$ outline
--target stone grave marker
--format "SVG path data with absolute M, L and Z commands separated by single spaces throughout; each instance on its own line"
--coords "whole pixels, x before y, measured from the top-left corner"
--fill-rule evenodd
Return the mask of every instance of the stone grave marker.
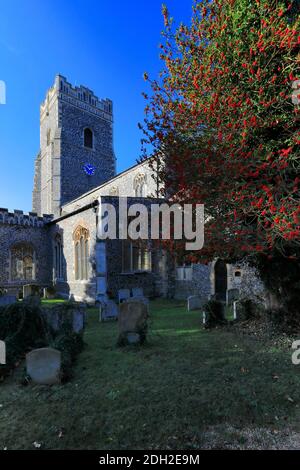
M 148 309 L 146 304 L 142 301 L 134 299 L 127 300 L 129 301 L 121 303 L 119 311 L 118 323 L 119 335 L 118 344 L 129 344 L 130 341 L 136 344 L 137 342 L 141 343 L 145 340 L 147 331 Z M 133 333 L 136 336 L 132 336 Z
M 71 327 L 74 332 L 79 334 L 83 332 L 85 326 L 86 310 L 85 306 L 76 304 L 72 305 L 59 304 L 52 307 L 43 307 L 41 310 L 41 314 L 54 331 L 59 331 L 64 323 L 68 323 Z
M 76 309 L 76 307 L 73 311 L 73 316 L 72 321 L 73 331 L 76 333 L 80 333 L 84 330 L 85 322 L 85 309 L 83 308 Z
M 235 288 L 233 289 L 228 289 L 226 293 L 226 305 L 230 305 L 231 304 L 235 301 L 239 299 L 239 289 Z
M 237 318 L 237 303 L 239 302 L 235 301 L 233 303 L 233 319 L 236 320 Z
M 39 296 L 40 294 L 40 286 L 33 284 L 23 285 L 23 299 L 24 299 L 30 296 L 35 296 L 33 295 Z
M 118 299 L 119 303 L 123 303 L 121 302 L 128 300 L 130 297 L 130 290 L 128 289 L 120 289 L 118 292 Z
M 99 311 L 99 321 L 118 320 L 119 310 L 118 306 L 115 301 L 111 299 L 107 299 L 105 302 L 103 301 L 100 306 Z
M 132 297 L 135 298 L 144 297 L 143 289 L 141 288 L 132 288 Z
M 27 373 L 30 377 L 34 383 L 45 385 L 50 385 L 60 383 L 61 361 L 61 352 L 55 349 L 51 348 L 39 348 L 41 349 L 36 349 L 30 352 L 26 355 L 26 367 Z
M 0 340 L 0 363 L 1 365 L 5 365 L 6 363 L 6 345 L 4 341 L 2 340 Z
M 51 287 L 47 287 L 43 289 L 43 298 L 46 299 L 54 299 L 55 297 L 55 289 Z
M 201 309 L 203 305 L 203 299 L 201 299 L 201 297 L 194 295 L 193 296 L 189 296 L 187 300 L 187 307 L 188 311 L 191 311 Z
M 144 303 L 148 305 L 149 303 L 149 299 L 147 299 L 144 295 L 143 289 L 141 288 L 132 288 L 132 299 L 137 299 L 144 302 Z

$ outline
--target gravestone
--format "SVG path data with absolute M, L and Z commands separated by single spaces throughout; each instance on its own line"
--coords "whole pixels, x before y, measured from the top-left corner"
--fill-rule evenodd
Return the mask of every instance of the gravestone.
M 13 304 L 17 301 L 16 297 L 12 295 L 2 295 L 4 296 L 0 296 L 0 306 L 7 306 Z
M 228 289 L 226 293 L 226 304 L 229 305 L 233 303 L 235 301 L 239 299 L 239 289 L 235 288 L 233 289 Z
M 6 345 L 4 341 L 2 340 L 0 340 L 0 363 L 1 365 L 5 365 L 6 363 Z
M 39 296 L 40 294 L 40 286 L 32 284 L 28 284 L 23 286 L 23 299 L 27 298 L 27 297 L 36 295 Z
M 47 287 L 43 289 L 43 298 L 46 299 L 54 299 L 55 297 L 55 289 L 51 287 Z
M 132 299 L 137 299 L 143 302 L 147 305 L 149 304 L 149 299 L 148 299 L 144 296 L 143 289 L 141 288 L 132 288 Z
M 60 383 L 61 359 L 61 352 L 55 349 L 51 348 L 42 348 L 40 349 L 36 349 L 30 352 L 26 356 L 26 367 L 27 373 L 30 377 L 34 383 L 45 385 L 50 385 Z
M 187 307 L 188 311 L 190 311 L 197 310 L 202 308 L 204 302 L 202 298 L 201 300 L 201 297 L 195 295 L 193 296 L 189 296 L 187 300 Z
M 132 297 L 135 298 L 144 297 L 143 289 L 141 288 L 132 288 Z
M 45 319 L 49 326 L 56 332 L 61 329 L 63 324 L 69 324 L 73 332 L 80 334 L 83 332 L 85 325 L 86 312 L 86 308 L 82 305 L 73 305 L 59 304 L 52 307 L 43 307 L 41 310 L 41 314 Z
M 237 318 L 237 306 L 238 302 L 236 301 L 234 301 L 233 304 L 233 319 L 236 320 Z
M 117 320 L 119 313 L 118 305 L 116 304 L 114 300 L 108 298 L 105 302 L 101 302 L 99 312 L 99 321 L 102 321 Z
M 130 299 L 130 290 L 128 289 L 120 289 L 118 292 L 118 299 L 119 303 L 121 303 L 129 299 Z
M 74 332 L 79 334 L 80 333 L 84 330 L 85 318 L 85 309 L 83 308 L 76 309 L 76 307 L 73 311 L 73 315 L 72 322 L 73 330 Z
M 119 311 L 118 323 L 119 335 L 118 344 L 127 344 L 131 341 L 138 338 L 136 336 L 132 336 L 133 333 L 139 335 L 138 342 L 142 343 L 145 340 L 147 331 L 148 309 L 144 302 L 139 300 L 134 299 L 130 299 L 125 302 L 121 303 Z

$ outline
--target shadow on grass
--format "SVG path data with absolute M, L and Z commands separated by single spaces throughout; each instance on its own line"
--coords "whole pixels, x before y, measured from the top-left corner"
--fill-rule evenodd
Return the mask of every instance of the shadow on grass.
M 151 321 L 148 342 L 143 348 L 116 348 L 117 332 L 117 322 L 99 324 L 97 309 L 89 309 L 89 316 L 85 339 L 87 345 L 76 366 L 74 381 L 64 386 L 20 388 L 13 379 L 0 386 L 1 419 L 0 424 L 1 445 L 11 448 L 32 448 L 34 441 L 41 442 L 43 448 L 101 449 L 166 448 L 172 440 L 172 448 L 184 449 L 190 447 L 192 442 L 201 442 L 202 433 L 211 425 L 231 424 L 240 427 L 250 426 L 279 427 L 295 423 L 298 412 L 300 378 L 298 370 L 292 363 L 289 355 L 279 350 L 270 350 L 259 342 L 239 337 L 228 330 L 207 331 L 202 328 L 199 312 L 186 312 L 182 305 L 159 301 L 151 303 Z

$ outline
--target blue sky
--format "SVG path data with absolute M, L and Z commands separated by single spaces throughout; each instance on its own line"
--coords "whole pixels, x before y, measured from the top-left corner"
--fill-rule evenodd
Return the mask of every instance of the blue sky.
M 158 46 L 161 40 L 160 34 L 163 28 L 161 9 L 162 0 L 42 0 L 0 0 L 1 13 L 0 32 L 0 80 L 5 81 L 7 89 L 7 104 L 0 106 L 0 208 L 31 210 L 31 196 L 35 155 L 39 148 L 39 105 L 58 72 L 74 84 L 89 86 L 99 97 L 112 99 L 114 103 L 115 121 L 115 150 L 118 161 L 118 172 L 135 163 L 140 154 L 141 133 L 136 124 L 143 119 L 145 103 L 141 93 L 148 90 L 142 76 L 145 71 L 156 78 L 161 66 Z M 177 23 L 188 22 L 191 16 L 192 0 L 164 0 Z

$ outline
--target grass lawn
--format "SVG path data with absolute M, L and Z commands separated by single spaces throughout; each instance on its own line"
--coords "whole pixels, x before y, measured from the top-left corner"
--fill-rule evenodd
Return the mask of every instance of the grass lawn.
M 229 329 L 207 331 L 202 328 L 200 312 L 189 312 L 179 303 L 159 300 L 151 303 L 151 322 L 148 343 L 142 348 L 116 349 L 117 323 L 99 324 L 97 309 L 89 309 L 89 318 L 85 336 L 86 346 L 75 367 L 75 378 L 64 386 L 20 386 L 17 381 L 18 371 L 0 386 L 0 449 L 35 449 L 34 442 L 44 449 L 194 449 L 204 447 L 225 447 L 233 443 L 235 447 L 254 444 L 259 447 L 282 446 L 290 432 L 293 437 L 294 446 L 298 446 L 298 430 L 297 425 L 299 414 L 300 367 L 292 365 L 291 354 L 238 335 Z

